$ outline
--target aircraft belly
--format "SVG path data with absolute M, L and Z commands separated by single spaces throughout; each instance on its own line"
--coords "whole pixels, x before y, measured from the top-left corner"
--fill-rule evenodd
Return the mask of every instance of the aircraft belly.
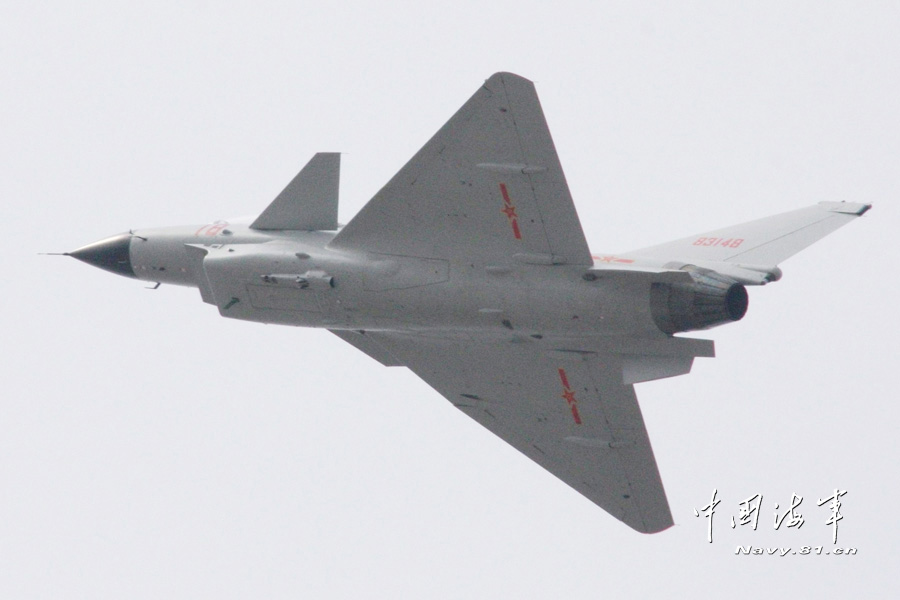
M 545 336 L 554 334 L 577 335 L 630 335 L 646 332 L 658 333 L 649 313 L 649 289 L 625 289 L 584 284 L 581 280 L 563 281 L 550 284 L 524 278 L 505 281 L 472 282 L 453 280 L 437 284 L 413 288 L 361 292 L 355 302 L 343 302 L 367 307 L 356 317 L 360 327 L 394 330 L 415 329 L 468 330 L 481 333 L 495 329 L 500 335 L 519 334 L 533 336 Z
M 376 254 L 372 253 L 368 255 L 362 275 L 364 289 L 368 291 L 380 291 L 396 289 L 409 289 L 446 282 L 449 278 L 449 260 L 403 256 Z
M 336 253 L 295 243 L 275 243 L 201 248 L 196 254 L 192 271 L 204 300 L 216 305 L 224 317 L 260 322 L 337 329 L 363 330 L 496 332 L 499 336 L 604 335 L 631 335 L 657 331 L 649 312 L 649 285 L 609 280 L 584 281 L 582 268 L 522 265 L 504 266 L 476 265 L 436 259 L 367 253 Z
M 322 311 L 317 292 L 306 289 L 296 289 L 267 285 L 251 284 L 246 286 L 250 302 L 255 309 L 269 309 L 289 311 L 314 312 L 318 313 Z

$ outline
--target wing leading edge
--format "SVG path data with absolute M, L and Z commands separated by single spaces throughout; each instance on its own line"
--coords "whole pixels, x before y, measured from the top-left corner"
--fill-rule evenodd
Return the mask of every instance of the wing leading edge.
M 673 520 L 633 386 L 622 384 L 623 357 L 610 353 L 575 352 L 538 350 L 534 345 L 497 341 L 458 340 L 369 331 L 366 335 L 393 358 L 408 367 L 463 412 L 633 529 L 650 534 L 671 527 Z

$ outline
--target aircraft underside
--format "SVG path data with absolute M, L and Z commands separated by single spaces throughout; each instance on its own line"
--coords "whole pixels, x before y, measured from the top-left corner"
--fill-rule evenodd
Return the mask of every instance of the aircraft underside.
M 827 202 L 622 254 L 591 255 L 534 87 L 530 81 L 507 72 L 493 75 L 344 228 L 337 222 L 340 155 L 318 153 L 255 221 L 217 221 L 207 225 L 130 231 L 68 253 L 73 257 L 117 274 L 157 283 L 192 286 L 226 318 L 327 329 L 385 366 L 406 366 L 460 410 L 635 530 L 650 534 L 674 524 L 634 389 L 635 383 L 689 373 L 695 357 L 713 357 L 713 342 L 676 335 L 741 320 L 748 308 L 747 286 L 762 286 L 781 279 L 780 262 L 865 213 L 871 205 Z

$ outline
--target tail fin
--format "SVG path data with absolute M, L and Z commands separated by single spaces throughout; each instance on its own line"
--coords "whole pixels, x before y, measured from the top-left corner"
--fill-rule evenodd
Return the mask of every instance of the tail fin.
M 820 202 L 819 204 L 737 225 L 630 252 L 622 256 L 662 263 L 679 262 L 709 267 L 724 273 L 729 271 L 739 274 L 743 271 L 749 271 L 738 279 L 749 284 L 762 284 L 778 279 L 781 275 L 776 265 L 858 217 L 871 208 L 870 204 L 835 202 Z
M 251 229 L 270 230 L 299 230 L 314 231 L 321 230 L 332 231 L 338 228 L 337 220 L 340 161 L 340 153 L 316 153 L 300 172 L 251 225 Z

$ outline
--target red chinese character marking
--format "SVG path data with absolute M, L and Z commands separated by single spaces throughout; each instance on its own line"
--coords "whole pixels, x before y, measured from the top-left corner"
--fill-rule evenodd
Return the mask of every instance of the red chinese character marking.
M 593 259 L 598 260 L 605 263 L 627 263 L 629 264 L 635 261 L 632 259 L 628 259 L 620 258 L 613 256 L 605 255 L 607 256 L 592 256 Z
M 560 379 L 564 389 L 564 391 L 561 397 L 565 399 L 568 406 L 570 407 L 575 424 L 579 425 L 582 423 L 577 406 L 577 400 L 574 393 L 569 384 L 565 370 L 559 367 L 558 371 Z
M 505 183 L 500 183 L 499 185 L 504 204 L 504 206 L 501 212 L 506 215 L 511 225 L 515 239 L 521 239 L 521 233 L 518 224 L 516 210 L 511 200 Z
M 205 225 L 196 231 L 194 235 L 197 236 L 203 235 L 212 237 L 217 235 L 223 231 L 228 225 L 228 222 L 224 221 L 215 221 L 213 224 Z

